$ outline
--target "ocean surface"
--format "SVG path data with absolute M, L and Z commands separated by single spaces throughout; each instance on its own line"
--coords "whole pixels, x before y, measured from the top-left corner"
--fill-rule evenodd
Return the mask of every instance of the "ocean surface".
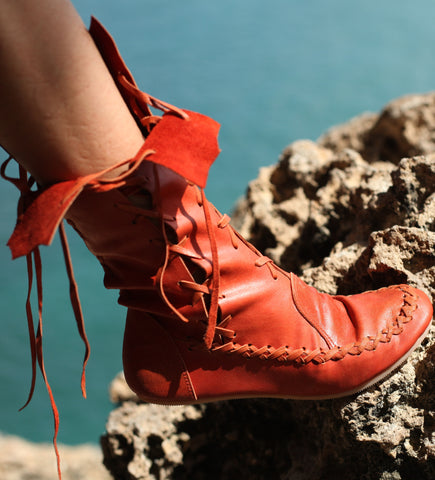
M 223 152 L 212 168 L 207 189 L 208 196 L 221 211 L 228 212 L 263 165 L 275 164 L 282 149 L 296 139 L 306 138 L 314 140 L 330 127 L 365 111 L 377 111 L 390 100 L 405 94 L 435 90 L 435 2 L 431 0 L 412 2 L 401 0 L 366 0 L 362 3 L 343 0 L 221 0 L 217 1 L 195 0 L 79 0 L 74 3 L 87 25 L 91 14 L 100 19 L 112 33 L 128 65 L 142 89 L 157 97 L 179 106 L 207 114 L 221 123 L 220 144 Z M 106 291 L 102 285 L 102 271 L 97 261 L 88 253 L 74 233 L 68 228 L 74 265 L 92 351 L 88 372 L 88 400 L 81 399 L 79 386 L 83 348 L 76 329 L 69 301 L 67 280 L 58 237 L 50 248 L 43 248 L 45 357 L 47 373 L 61 414 L 59 441 L 69 444 L 97 443 L 111 407 L 107 394 L 109 382 L 122 367 L 121 356 L 124 310 L 116 304 L 116 293 Z M 23 411 L 18 413 L 27 396 L 31 372 L 25 312 L 26 273 L 24 260 L 12 261 L 5 245 L 14 225 L 17 196 L 15 188 L 1 181 L 0 190 L 0 431 L 19 435 L 34 441 L 51 441 L 53 427 L 49 401 L 40 374 L 33 402 Z

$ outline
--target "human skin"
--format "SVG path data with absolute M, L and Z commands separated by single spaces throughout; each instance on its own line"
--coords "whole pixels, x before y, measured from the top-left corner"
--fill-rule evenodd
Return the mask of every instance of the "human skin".
M 45 185 L 97 172 L 134 156 L 144 141 L 141 133 L 117 89 L 107 68 L 78 14 L 69 0 L 0 0 L 0 145 L 22 165 L 41 184 Z M 108 174 L 112 176 L 121 172 L 115 171 Z

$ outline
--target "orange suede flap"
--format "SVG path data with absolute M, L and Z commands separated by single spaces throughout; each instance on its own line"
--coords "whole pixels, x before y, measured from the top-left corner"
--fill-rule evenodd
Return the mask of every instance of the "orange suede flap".
M 52 186 L 40 193 L 32 202 L 23 214 L 19 216 L 16 226 L 13 233 L 8 242 L 10 248 L 14 259 L 21 256 L 26 255 L 39 245 L 49 245 L 51 242 L 57 229 L 67 210 L 83 189 L 85 183 L 82 181 L 72 180 L 59 183 Z
M 185 111 L 189 116 L 186 120 L 171 112 L 165 113 L 162 118 L 153 129 L 145 141 L 146 148 L 156 151 L 146 159 L 170 169 L 204 189 L 206 184 L 209 168 L 220 152 L 217 139 L 220 126 L 218 122 L 204 115 L 189 111 Z

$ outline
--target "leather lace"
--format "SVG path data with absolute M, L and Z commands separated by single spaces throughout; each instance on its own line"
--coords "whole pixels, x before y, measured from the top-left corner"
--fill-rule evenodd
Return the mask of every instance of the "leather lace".
M 179 282 L 179 285 L 210 295 L 210 305 L 207 314 L 207 324 L 206 331 L 204 335 L 204 343 L 206 348 L 210 349 L 214 339 L 219 313 L 220 275 L 217 243 L 213 227 L 208 203 L 205 197 L 204 191 L 201 187 L 200 191 L 201 195 L 198 199 L 198 203 L 203 209 L 210 246 L 212 259 L 212 275 L 211 273 L 212 284 L 211 288 L 192 282 Z M 156 202 L 162 224 L 161 229 L 164 239 L 166 247 L 165 259 L 160 271 L 159 280 L 159 287 L 160 293 L 165 302 L 168 306 L 182 321 L 187 322 L 189 321 L 171 302 L 166 294 L 164 286 L 164 276 L 169 263 L 170 253 L 182 254 L 195 258 L 188 250 L 184 250 L 180 241 L 178 244 L 173 244 L 169 241 L 164 223 L 165 219 L 161 210 L 160 191 L 160 181 L 157 166 L 154 166 L 154 173 L 157 187 L 156 192 Z
M 188 114 L 183 110 L 168 103 L 158 99 L 142 91 L 135 85 L 128 80 L 124 74 L 119 74 L 117 77 L 117 82 L 130 94 L 128 97 L 128 102 L 131 109 L 141 124 L 149 132 L 152 128 L 161 118 L 161 116 L 152 115 L 152 113 L 149 107 L 151 106 L 164 112 L 168 112 L 170 111 L 185 119 L 189 118 Z
M 32 371 L 31 382 L 27 399 L 20 411 L 28 405 L 33 397 L 36 380 L 36 364 L 38 363 L 50 400 L 54 421 L 54 430 L 53 443 L 55 451 L 59 478 L 61 478 L 60 459 L 57 442 L 59 427 L 59 415 L 52 390 L 47 377 L 43 353 L 43 317 L 42 313 L 43 301 L 42 274 L 42 265 L 39 247 L 36 247 L 33 251 L 26 255 L 26 260 L 28 276 L 28 285 L 26 301 L 26 311 L 31 357 L 31 367 Z M 86 398 L 86 377 L 85 372 L 90 353 L 90 346 L 86 335 L 83 316 L 79 298 L 77 284 L 75 280 L 67 240 L 62 222 L 59 229 L 70 288 L 70 298 L 78 330 L 85 346 L 85 352 L 80 383 L 83 396 Z M 9 181 L 19 189 L 20 195 L 18 210 L 18 220 L 37 193 L 31 189 L 35 183 L 34 179 L 28 175 L 24 168 L 19 165 L 19 175 L 17 179 L 6 175 L 6 169 L 13 157 L 9 157 L 1 166 L 0 174 L 4 179 Z M 38 324 L 35 332 L 35 328 L 31 298 L 34 277 L 36 279 Z

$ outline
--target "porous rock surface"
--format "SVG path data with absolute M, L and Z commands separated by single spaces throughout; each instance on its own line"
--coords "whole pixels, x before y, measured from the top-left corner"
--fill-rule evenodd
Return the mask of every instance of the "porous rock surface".
M 365 114 L 331 130 L 317 141 L 297 141 L 285 148 L 276 165 L 262 169 L 236 208 L 235 223 L 241 233 L 284 268 L 299 273 L 306 282 L 328 293 L 350 294 L 399 282 L 407 282 L 422 289 L 435 301 L 435 93 L 405 97 L 392 102 L 379 114 Z M 106 465 L 118 480 L 179 479 L 228 479 L 235 478 L 297 480 L 362 480 L 427 480 L 435 478 L 435 335 L 434 330 L 399 371 L 380 384 L 354 397 L 327 401 L 246 400 L 185 407 L 161 407 L 138 403 L 123 390 L 112 396 L 123 402 L 111 415 L 102 441 Z

